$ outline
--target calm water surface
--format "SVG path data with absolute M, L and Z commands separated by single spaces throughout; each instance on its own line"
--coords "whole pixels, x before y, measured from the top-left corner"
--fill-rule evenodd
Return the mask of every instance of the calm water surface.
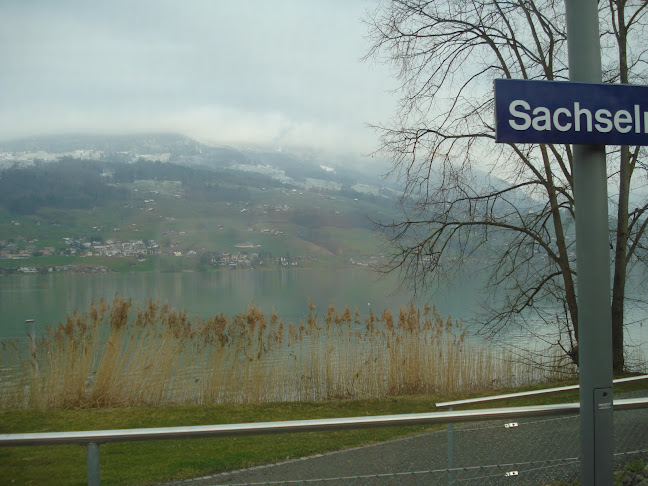
M 141 304 L 150 298 L 168 302 L 171 307 L 187 310 L 189 315 L 205 317 L 220 313 L 234 314 L 244 311 L 252 301 L 268 314 L 275 308 L 279 316 L 287 321 L 297 321 L 308 315 L 308 298 L 316 305 L 318 313 L 325 313 L 330 301 L 341 311 L 347 303 L 353 311 L 356 307 L 364 317 L 370 304 L 375 313 L 387 308 L 396 315 L 401 306 L 414 299 L 411 292 L 395 292 L 397 281 L 394 277 L 385 279 L 373 272 L 359 268 L 337 270 L 316 269 L 294 269 L 128 274 L 59 274 L 11 276 L 0 278 L 0 337 L 13 337 L 24 336 L 26 319 L 35 319 L 37 329 L 60 322 L 76 309 L 85 312 L 91 303 L 102 298 L 110 301 L 116 293 Z M 466 296 L 475 293 L 468 282 L 462 286 L 462 292 L 450 291 L 418 298 L 416 303 L 421 306 L 427 301 L 436 305 L 442 315 L 452 314 L 454 318 L 467 318 L 472 308 Z

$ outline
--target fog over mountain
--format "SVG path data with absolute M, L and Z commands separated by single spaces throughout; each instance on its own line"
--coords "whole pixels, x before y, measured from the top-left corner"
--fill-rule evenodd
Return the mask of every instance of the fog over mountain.
M 356 186 L 358 191 L 377 192 L 382 187 L 397 192 L 397 182 L 381 176 L 387 171 L 387 162 L 376 158 L 363 158 L 352 155 L 332 155 L 317 151 L 286 152 L 211 146 L 182 135 L 169 133 L 106 136 L 98 135 L 67 135 L 31 137 L 0 142 L 0 168 L 50 162 L 65 158 L 130 163 L 140 160 L 156 161 L 206 169 L 219 170 L 224 169 L 262 174 L 287 184 L 298 186 L 329 185 L 329 189 L 345 185 Z

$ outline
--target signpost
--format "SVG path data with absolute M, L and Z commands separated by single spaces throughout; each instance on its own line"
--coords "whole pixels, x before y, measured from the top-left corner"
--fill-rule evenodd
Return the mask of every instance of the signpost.
M 648 87 L 601 84 L 601 68 L 597 2 L 593 0 L 566 0 L 566 11 L 570 82 L 510 80 L 496 80 L 495 85 L 496 123 L 496 141 L 504 143 L 548 143 L 573 144 L 573 174 L 576 223 L 577 279 L 579 336 L 581 485 L 608 485 L 613 483 L 612 337 L 611 326 L 607 188 L 605 145 L 648 145 Z
M 581 485 L 610 485 L 613 481 L 613 466 L 612 353 L 608 224 L 606 156 L 604 145 L 573 145 L 574 164 L 573 171 L 576 214 L 576 231 L 578 286 L 579 334 L 580 412 L 581 478 Z M 566 0 L 566 11 L 570 81 L 601 83 L 601 59 L 597 2 L 593 0 Z

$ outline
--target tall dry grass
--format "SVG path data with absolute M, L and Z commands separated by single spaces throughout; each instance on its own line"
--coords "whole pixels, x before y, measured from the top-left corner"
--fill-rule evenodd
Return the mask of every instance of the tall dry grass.
M 378 315 L 371 310 L 365 318 L 346 307 L 340 313 L 332 304 L 320 315 L 310 301 L 308 318 L 297 323 L 286 323 L 273 311 L 267 316 L 254 304 L 232 318 L 221 313 L 207 319 L 189 319 L 187 314 L 150 299 L 145 308 L 136 308 L 130 300 L 116 296 L 110 305 L 100 301 L 83 314 L 75 313 L 38 339 L 35 353 L 30 355 L 25 346 L 12 342 L 3 343 L 0 373 L 0 406 L 33 408 L 150 405 L 187 403 L 245 402 L 380 397 L 389 395 L 477 390 L 520 385 L 558 377 L 504 352 L 487 348 L 472 341 L 460 322 L 441 317 L 434 308 L 403 307 L 395 319 L 388 309 Z

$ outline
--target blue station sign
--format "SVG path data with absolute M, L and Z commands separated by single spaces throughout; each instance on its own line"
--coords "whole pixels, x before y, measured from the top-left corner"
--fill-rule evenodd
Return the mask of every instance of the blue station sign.
M 567 82 L 500 79 L 495 81 L 496 143 L 550 143 L 616 145 L 648 145 L 648 86 L 609 84 L 598 84 Z

